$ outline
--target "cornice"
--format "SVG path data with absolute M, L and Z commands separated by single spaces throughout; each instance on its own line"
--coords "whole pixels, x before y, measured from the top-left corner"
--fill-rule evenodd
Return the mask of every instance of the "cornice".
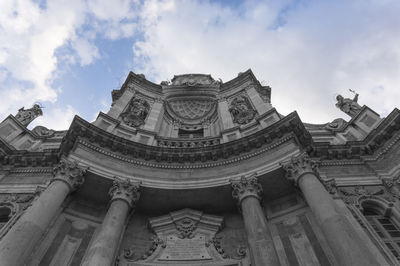
M 128 140 L 105 131 L 91 124 L 76 115 L 67 134 L 63 140 L 60 149 L 60 155 L 66 155 L 79 143 L 85 146 L 105 153 L 110 156 L 114 156 L 128 158 L 133 162 L 152 167 L 156 166 L 164 168 L 171 167 L 174 163 L 178 163 L 174 168 L 194 167 L 193 168 L 211 167 L 217 164 L 220 165 L 222 161 L 232 163 L 255 155 L 264 149 L 270 149 L 276 143 L 291 134 L 304 149 L 310 149 L 311 141 L 311 136 L 305 129 L 301 121 L 296 112 L 293 112 L 279 121 L 268 127 L 248 136 L 230 142 L 204 147 L 165 147 L 151 146 Z M 184 165 L 190 162 L 191 166 Z
M 392 145 L 398 141 L 399 135 L 392 139 L 400 129 L 400 111 L 396 108 L 374 129 L 370 133 L 364 140 L 358 141 L 349 141 L 342 145 L 332 144 L 325 142 L 314 142 L 308 153 L 312 158 L 318 158 L 322 161 L 329 160 L 339 161 L 346 160 L 375 160 L 388 151 Z M 375 159 L 369 159 L 366 157 L 373 158 Z
M 296 137 L 292 134 L 282 138 L 278 141 L 272 144 L 250 153 L 235 157 L 230 159 L 222 160 L 215 162 L 197 163 L 189 164 L 169 162 L 161 163 L 163 162 L 144 161 L 141 159 L 132 158 L 131 156 L 119 154 L 100 147 L 88 142 L 83 139 L 79 138 L 76 145 L 81 145 L 85 150 L 97 152 L 115 159 L 137 165 L 142 166 L 154 168 L 171 169 L 197 169 L 215 167 L 227 165 L 239 162 L 259 155 L 275 148 L 290 140 Z
M 59 149 L 48 149 L 44 151 L 39 152 L 35 152 L 24 150 L 16 150 L 8 145 L 4 140 L 0 139 L 0 167 L 6 165 L 11 165 L 14 167 L 36 167 L 43 166 L 41 167 L 51 166 L 55 165 L 58 161 L 58 155 Z

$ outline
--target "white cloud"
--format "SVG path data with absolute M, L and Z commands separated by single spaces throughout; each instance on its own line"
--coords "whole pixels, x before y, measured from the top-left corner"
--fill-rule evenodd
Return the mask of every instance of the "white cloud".
M 133 0 L 49 0 L 41 6 L 32 0 L 0 1 L 0 98 L 4 100 L 0 106 L 0 116 L 4 117 L 23 106 L 28 107 L 38 100 L 43 103 L 56 101 L 61 88 L 54 88 L 53 81 L 58 77 L 60 64 L 92 64 L 103 55 L 96 42 L 101 38 L 114 40 L 133 37 L 134 72 L 143 72 L 148 78 L 157 82 L 171 78 L 174 74 L 194 72 L 211 74 L 226 81 L 236 77 L 237 73 L 251 68 L 260 81 L 265 80 L 272 88 L 272 101 L 278 111 L 285 114 L 297 109 L 304 122 L 326 122 L 345 115 L 335 108 L 335 93 L 341 93 L 350 98 L 349 88 L 357 90 L 360 94 L 360 103 L 368 105 L 385 116 L 398 104 L 400 76 L 400 18 L 397 13 L 400 8 L 400 1 L 290 1 L 272 0 L 267 2 L 251 1 L 240 2 L 235 8 L 226 2 L 214 2 L 190 0 L 141 1 Z M 45 116 L 40 121 L 46 123 L 49 110 L 45 110 Z
M 248 1 L 235 9 L 204 1 L 178 1 L 146 1 L 141 17 L 141 26 L 144 30 L 144 40 L 135 43 L 133 49 L 135 54 L 136 72 L 142 72 L 158 82 L 170 78 L 175 74 L 192 72 L 197 73 L 209 73 L 226 81 L 236 77 L 237 73 L 251 68 L 260 80 L 265 80 L 272 88 L 272 100 L 275 107 L 284 114 L 297 110 L 304 121 L 318 123 L 327 122 L 339 116 L 346 117 L 335 106 L 335 93 L 341 93 L 347 97 L 352 97 L 347 89 L 356 89 L 360 94 L 359 103 L 368 105 L 384 115 L 398 105 L 396 101 L 400 96 L 398 85 L 400 80 L 400 18 L 397 13 L 400 8 L 400 1 L 323 1 L 293 2 L 273 1 L 267 2 Z
M 100 57 L 101 53 L 96 45 L 96 37 L 115 39 L 132 36 L 135 30 L 135 25 L 132 21 L 135 17 L 135 1 L 123 0 L 114 1 L 102 0 L 53 0 L 45 1 L 41 7 L 36 1 L 26 0 L 0 1 L 0 80 L 0 95 L 4 101 L 0 107 L 0 116 L 4 117 L 10 113 L 14 113 L 22 106 L 29 107 L 36 101 L 45 102 L 55 102 L 60 90 L 52 85 L 57 76 L 60 61 L 65 64 L 73 64 L 78 62 L 82 66 L 90 64 Z M 61 48 L 66 48 L 59 52 Z
M 43 109 L 45 116 L 41 116 L 35 119 L 29 126 L 29 128 L 33 128 L 38 125 L 44 126 L 50 129 L 59 130 L 64 130 L 68 129 L 75 115 L 78 115 L 78 111 L 74 109 L 71 105 L 67 105 L 67 106 L 63 108 L 61 107 L 59 108 Z

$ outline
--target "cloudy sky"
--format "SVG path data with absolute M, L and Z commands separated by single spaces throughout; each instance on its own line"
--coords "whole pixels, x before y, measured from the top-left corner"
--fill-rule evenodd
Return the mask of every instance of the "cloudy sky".
M 221 1 L 179 0 L 174 1 L 140 0 L 0 0 L 0 119 L 4 119 L 8 114 L 15 114 L 21 106 L 29 107 L 35 102 L 40 102 L 44 107 L 44 116 L 36 120 L 30 127 L 40 124 L 55 129 L 66 129 L 75 114 L 93 122 L 99 111 L 107 112 L 111 102 L 111 90 L 120 88 L 129 72 L 144 73 L 147 79 L 157 83 L 172 78 L 174 74 L 191 73 L 207 73 L 226 82 L 250 67 L 261 82 L 272 87 L 272 102 L 279 112 L 285 115 L 296 110 L 304 122 L 325 123 L 338 117 L 349 118 L 334 107 L 335 97 L 338 93 L 351 98 L 350 88 L 360 93 L 359 102 L 369 106 L 383 116 L 400 106 L 400 0 L 345 0 L 327 1 L 321 0 Z

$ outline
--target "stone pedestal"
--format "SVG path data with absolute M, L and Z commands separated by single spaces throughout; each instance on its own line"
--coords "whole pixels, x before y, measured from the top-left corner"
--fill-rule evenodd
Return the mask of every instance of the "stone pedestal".
M 60 209 L 63 202 L 69 193 L 75 190 L 83 183 L 85 170 L 78 167 L 76 163 L 71 163 L 63 159 L 58 166 L 54 170 L 54 178 L 48 188 L 42 192 L 41 196 L 34 201 L 32 205 L 26 211 L 0 242 L 0 265 L 17 266 L 24 265 L 25 261 L 32 251 L 43 234 L 49 227 L 51 222 Z
M 87 266 L 108 266 L 113 265 L 121 236 L 130 210 L 138 200 L 140 196 L 139 187 L 139 183 L 133 183 L 128 180 L 124 180 L 116 179 L 109 193 L 112 198 L 109 208 L 101 226 L 91 243 L 91 245 L 88 250 L 82 265 Z
M 287 173 L 287 178 L 293 180 L 303 193 L 305 199 L 314 215 L 326 238 L 339 264 L 345 266 L 356 266 L 379 265 L 376 259 L 348 221 L 347 219 L 336 211 L 335 203 L 331 196 L 319 180 L 316 174 L 316 164 L 304 154 L 293 158 L 289 163 L 282 165 Z
M 248 242 L 249 249 L 251 254 L 252 265 L 257 266 L 272 265 L 280 265 L 270 232 L 267 226 L 267 222 L 260 203 L 262 191 L 262 188 L 256 177 L 252 176 L 253 177 L 243 177 L 237 181 L 231 181 L 233 191 L 232 196 L 237 199 L 243 216 Z

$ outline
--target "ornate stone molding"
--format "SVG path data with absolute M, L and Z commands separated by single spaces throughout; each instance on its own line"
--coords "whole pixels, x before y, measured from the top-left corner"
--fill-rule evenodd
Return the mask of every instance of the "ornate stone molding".
M 307 154 L 304 153 L 297 156 L 292 157 L 290 161 L 285 163 L 281 163 L 281 164 L 283 168 L 286 172 L 286 176 L 289 180 L 293 180 L 296 186 L 299 184 L 299 181 L 302 176 L 308 173 L 314 174 L 314 175 L 318 176 L 317 167 L 318 169 L 318 164 L 310 159 Z
M 337 185 L 335 179 L 331 178 L 333 179 L 325 180 L 322 182 L 328 192 L 333 195 L 337 193 L 337 188 L 338 190 Z
M 77 162 L 75 161 L 71 162 L 64 158 L 62 158 L 59 163 L 53 170 L 53 175 L 54 177 L 52 181 L 53 182 L 57 180 L 61 181 L 65 183 L 70 187 L 71 191 L 75 191 L 78 187 L 84 183 L 84 175 L 86 172 L 88 168 L 79 167 Z
M 238 180 L 231 180 L 232 191 L 232 195 L 234 199 L 238 200 L 238 204 L 240 205 L 240 204 L 245 198 L 250 197 L 255 197 L 260 200 L 262 199 L 262 187 L 255 175 L 252 175 L 247 177 L 243 176 Z
M 398 199 L 400 199 L 400 180 L 398 175 L 397 177 L 389 178 L 382 178 L 382 182 L 384 186 L 390 194 L 394 197 Z
M 109 189 L 109 194 L 112 198 L 111 201 L 120 200 L 122 200 L 128 203 L 130 207 L 134 207 L 137 201 L 139 200 L 140 196 L 140 182 L 132 182 L 131 180 L 127 179 L 115 178 L 112 186 L 110 190 Z

